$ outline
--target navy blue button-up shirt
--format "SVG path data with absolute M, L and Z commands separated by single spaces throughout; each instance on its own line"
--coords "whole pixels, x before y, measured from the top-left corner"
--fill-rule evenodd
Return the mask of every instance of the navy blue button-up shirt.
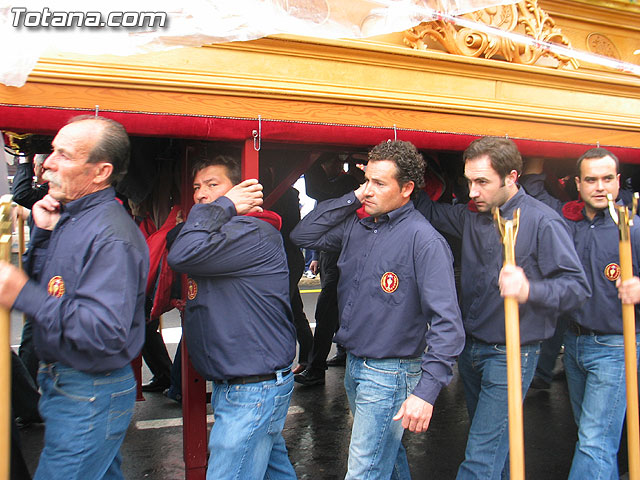
M 340 251 L 338 266 L 340 273 L 338 289 L 340 327 L 335 340 L 356 356 L 376 358 L 401 358 L 422 357 L 422 377 L 412 393 L 433 405 L 441 388 L 451 380 L 453 365 L 464 344 L 464 336 L 454 284 L 452 255 L 446 242 L 416 210 L 411 202 L 385 215 L 379 216 L 377 223 L 370 217 L 359 219 L 355 211 L 362 205 L 351 191 L 343 197 L 322 202 L 298 224 L 291 234 L 292 240 L 300 246 L 326 251 Z
M 175 271 L 189 274 L 184 334 L 194 366 L 208 380 L 223 380 L 236 377 L 268 374 L 290 365 L 295 355 L 295 333 L 289 299 L 288 269 L 282 238 L 278 230 L 265 221 L 249 216 L 238 216 L 233 203 L 224 196 L 211 203 L 194 205 L 185 224 L 170 249 L 167 262 Z
M 111 371 L 125 366 L 139 354 L 144 341 L 144 296 L 149 266 L 148 250 L 143 236 L 124 208 L 116 201 L 114 188 L 108 188 L 68 203 L 63 208 L 60 218 L 51 234 L 39 284 L 31 279 L 21 291 L 14 304 L 15 308 L 33 317 L 35 346 L 38 357 L 45 362 L 58 362 L 81 371 L 93 373 Z
M 582 211 L 582 220 L 573 220 L 563 217 L 573 236 L 574 243 L 592 290 L 592 296 L 580 307 L 569 312 L 570 318 L 577 323 L 590 329 L 611 334 L 622 334 L 622 307 L 615 284 L 619 270 L 619 231 L 608 210 L 597 213 L 592 221 Z M 520 182 L 526 189 L 528 193 L 542 201 L 561 213 L 564 203 L 552 196 L 545 189 L 544 184 L 545 174 L 530 174 L 522 177 Z M 637 224 L 630 228 L 632 248 L 633 275 L 639 276 L 640 228 Z M 640 315 L 640 306 L 636 304 L 636 316 Z M 636 221 L 640 220 L 637 216 Z
M 522 345 L 543 340 L 553 335 L 558 313 L 579 307 L 590 294 L 590 289 L 566 226 L 555 211 L 520 190 L 500 208 L 501 217 L 511 219 L 516 208 L 520 208 L 520 222 L 515 246 L 516 264 L 522 268 L 530 283 L 529 300 L 520 306 L 520 336 Z M 503 265 L 503 248 L 501 239 L 491 213 L 472 212 L 466 205 L 452 205 L 434 202 L 422 191 L 415 203 L 418 210 L 438 229 L 460 238 L 462 242 L 461 263 L 461 283 L 462 313 L 466 332 L 483 342 L 505 344 L 504 301 L 500 294 L 498 283 L 499 273 Z

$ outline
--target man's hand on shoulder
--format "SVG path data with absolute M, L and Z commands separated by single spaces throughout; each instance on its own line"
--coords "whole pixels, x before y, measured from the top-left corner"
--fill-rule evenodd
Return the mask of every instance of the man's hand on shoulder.
M 48 194 L 33 205 L 32 212 L 32 216 L 35 223 L 39 228 L 47 230 L 53 230 L 60 217 L 60 203 L 51 196 Z
M 252 212 L 262 212 L 263 210 L 261 206 L 263 202 L 263 186 L 255 179 L 248 179 L 235 186 L 226 193 L 225 196 L 234 203 L 238 215 L 243 215 Z
M 402 420 L 402 424 L 403 428 L 408 429 L 413 432 L 420 433 L 427 431 L 433 412 L 433 405 L 412 394 L 402 404 L 398 412 L 393 418 L 394 421 Z
M 10 309 L 13 305 L 20 292 L 28 280 L 27 275 L 22 271 L 9 263 L 4 261 L 0 261 L 0 306 Z
M 529 297 L 529 282 L 522 268 L 514 265 L 506 265 L 500 270 L 499 283 L 500 293 L 502 297 L 515 297 L 519 303 L 526 303 Z

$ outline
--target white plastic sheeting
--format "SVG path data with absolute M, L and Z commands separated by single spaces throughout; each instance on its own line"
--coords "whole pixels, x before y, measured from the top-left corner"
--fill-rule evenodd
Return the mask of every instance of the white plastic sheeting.
M 457 15 L 496 5 L 517 3 L 513 0 L 192 0 L 180 2 L 164 0 L 112 0 L 105 6 L 88 5 L 87 0 L 25 0 L 23 4 L 7 4 L 0 1 L 0 83 L 10 86 L 22 86 L 41 55 L 62 52 L 95 55 L 130 55 L 186 46 L 196 46 L 233 41 L 246 41 L 273 34 L 284 33 L 323 38 L 361 38 L 405 30 L 422 22 L 442 18 L 455 23 Z M 143 12 L 155 14 L 155 27 L 115 26 L 119 23 L 134 24 Z M 613 68 L 636 73 L 639 66 L 617 62 Z M 580 51 L 584 60 L 605 65 L 603 58 Z M 516 34 L 495 29 L 492 33 L 502 36 Z M 552 50 L 560 46 L 550 44 L 543 47 Z M 163 26 L 158 26 L 162 16 L 166 19 Z M 115 20 L 113 27 L 103 24 Z M 561 51 L 563 55 L 571 56 L 571 52 Z M 85 26 L 77 26 L 84 20 Z

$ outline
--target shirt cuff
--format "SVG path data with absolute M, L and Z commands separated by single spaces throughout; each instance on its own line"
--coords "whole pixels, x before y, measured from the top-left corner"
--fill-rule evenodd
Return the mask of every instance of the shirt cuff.
M 420 381 L 414 389 L 412 394 L 433 405 L 434 405 L 438 395 L 442 387 L 440 383 L 435 380 L 431 375 L 427 374 L 423 372 Z
M 544 290 L 543 285 L 539 283 L 534 281 L 529 281 L 529 295 L 527 301 L 536 304 L 545 305 L 545 294 Z
M 40 310 L 42 306 L 49 296 L 44 287 L 33 280 L 28 280 L 20 292 L 13 305 L 13 308 L 22 312 L 32 317 L 37 319 L 37 314 Z

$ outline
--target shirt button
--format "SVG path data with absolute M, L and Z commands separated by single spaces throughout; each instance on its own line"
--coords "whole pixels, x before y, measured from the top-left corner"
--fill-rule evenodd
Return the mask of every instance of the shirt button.
M 595 225 L 590 225 L 591 230 L 592 229 L 595 228 Z
M 377 233 L 377 229 L 372 232 Z
M 351 204 L 352 202 L 352 201 L 350 198 L 348 201 L 347 199 L 347 204 Z

